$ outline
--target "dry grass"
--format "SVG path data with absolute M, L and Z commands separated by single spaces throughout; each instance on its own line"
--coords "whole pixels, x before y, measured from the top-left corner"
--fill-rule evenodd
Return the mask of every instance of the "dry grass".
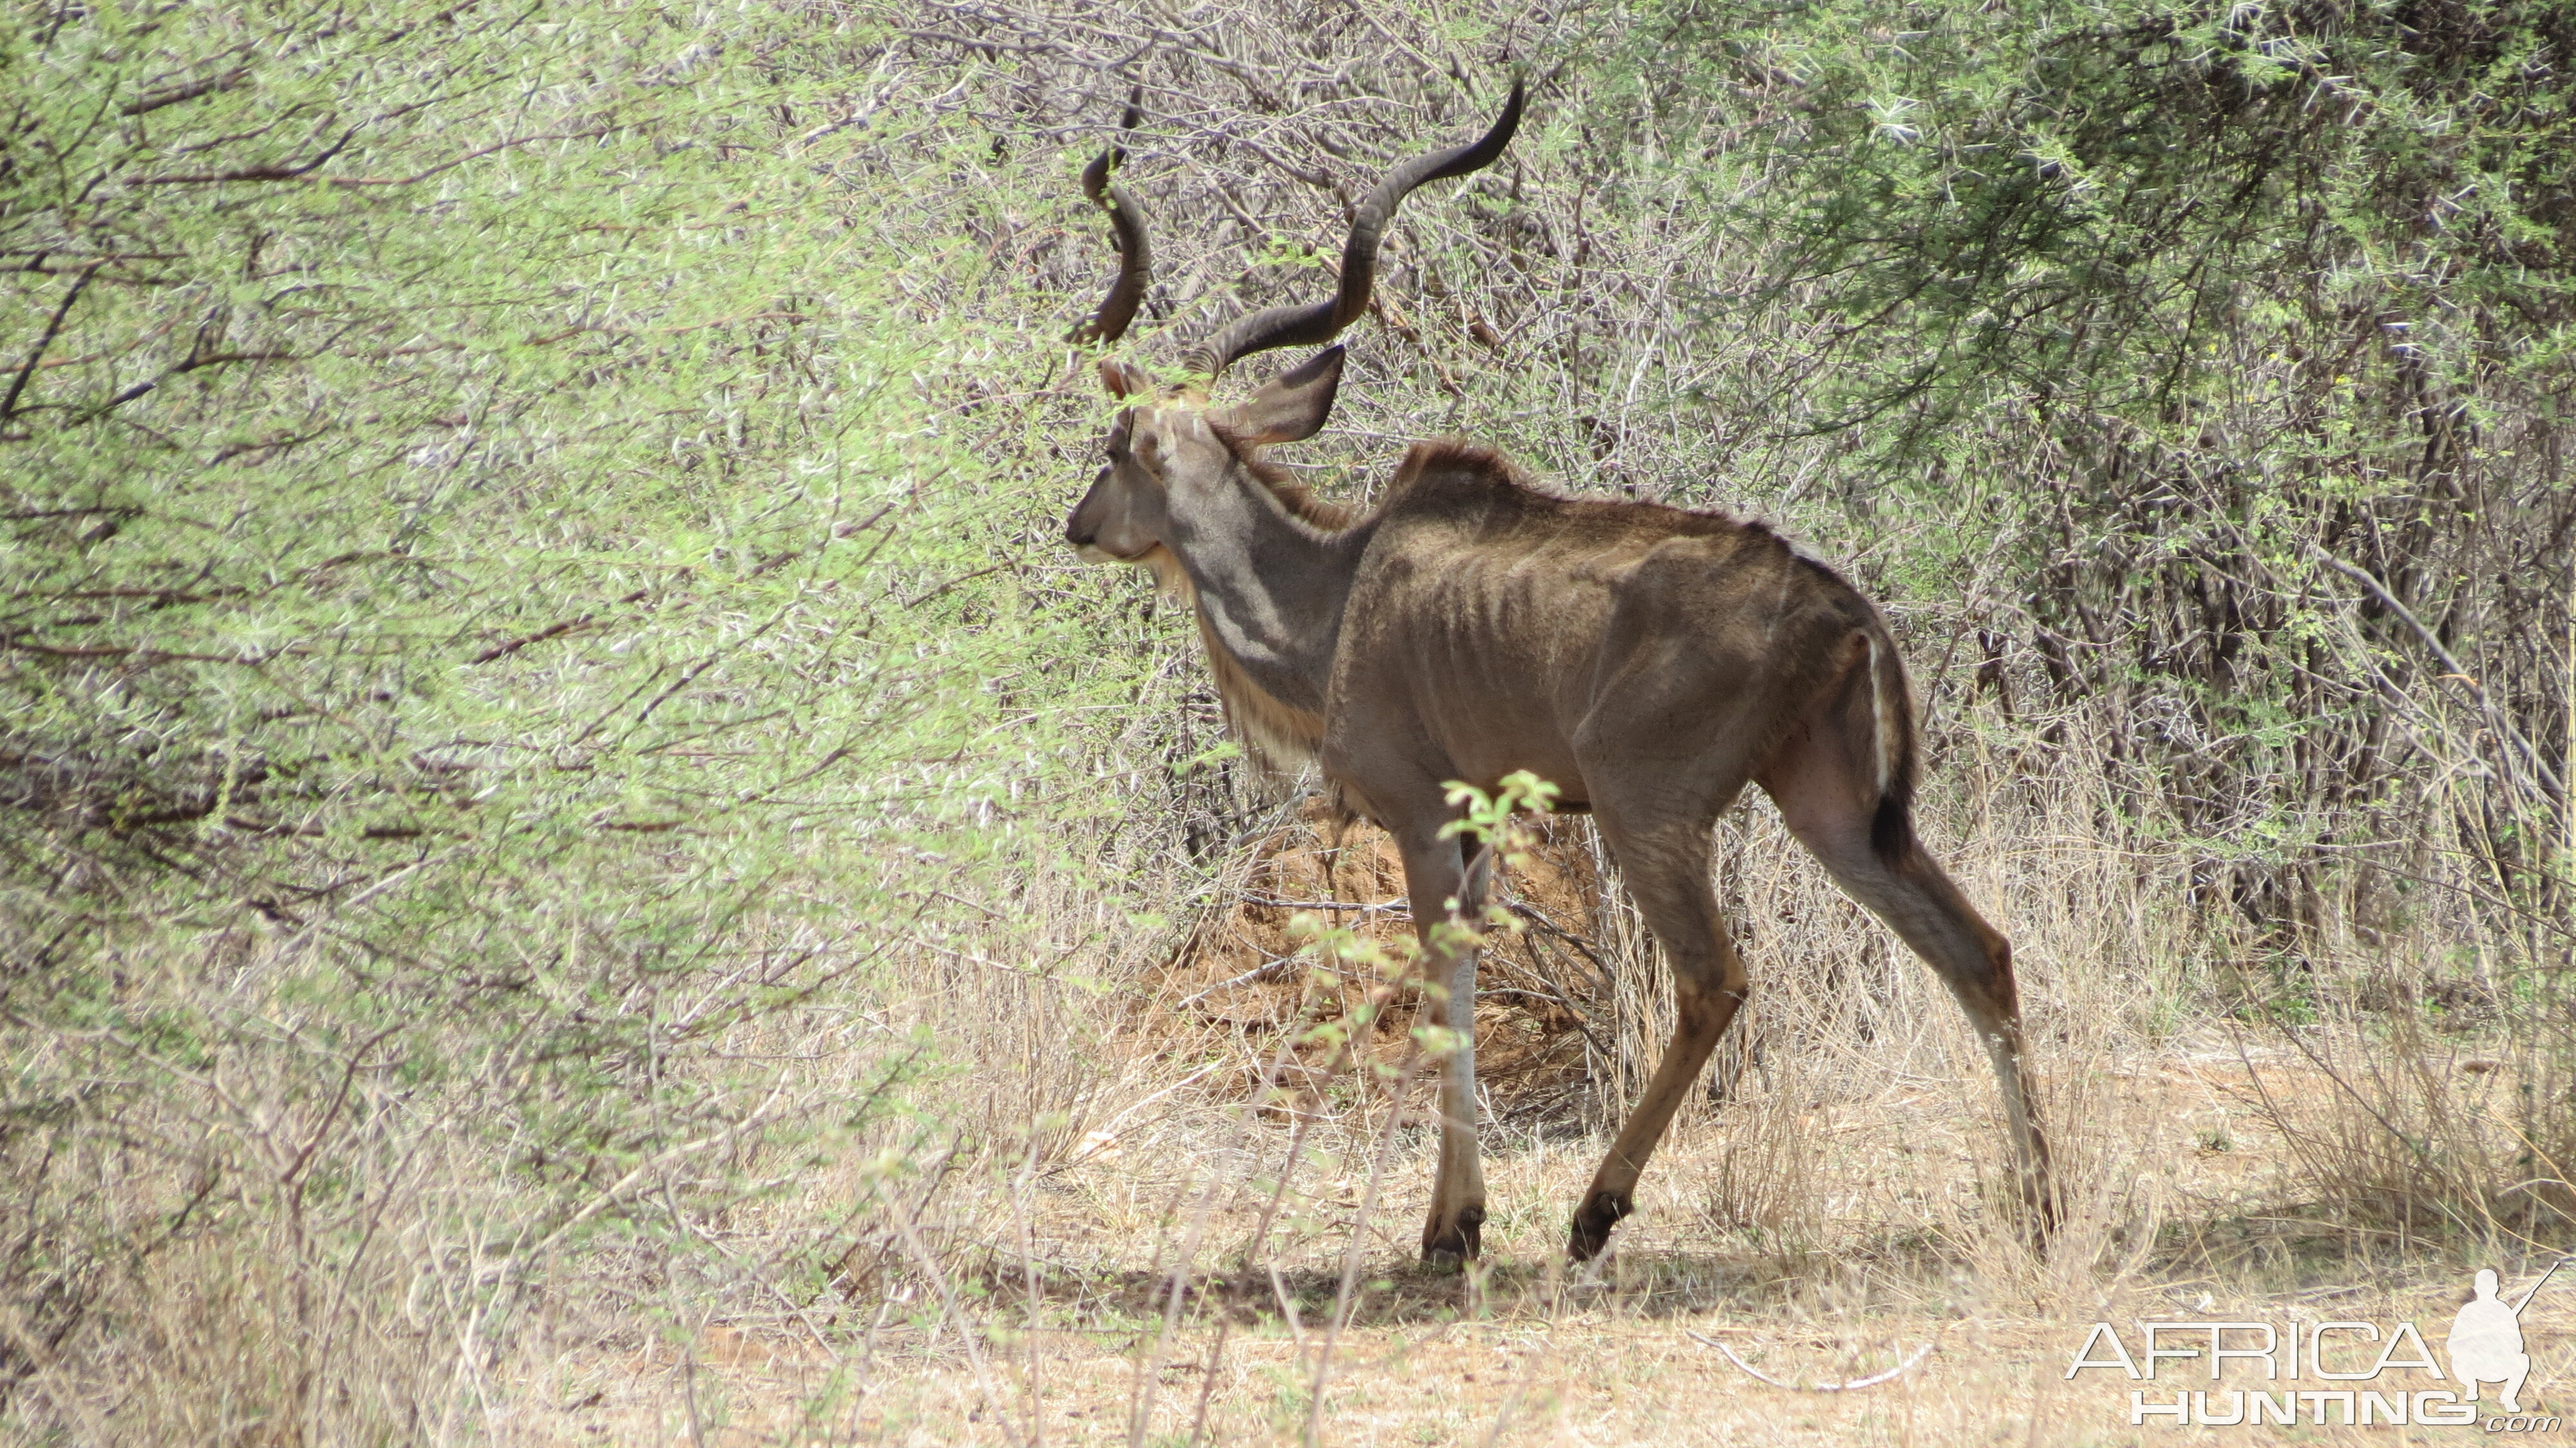
M 2071 1443 L 2127 1441 L 2127 1382 L 2062 1374 L 2095 1320 L 2444 1321 L 2460 1299 L 2460 1223 L 2362 1225 L 2320 1169 L 2366 1130 L 2374 1071 L 2433 1072 L 2440 1093 L 2495 1093 L 2506 1070 L 2471 1050 L 2390 1052 L 2380 1027 L 2245 1028 L 2175 1002 L 2225 958 L 2224 942 L 2168 924 L 2128 862 L 2107 858 L 2049 813 L 1969 808 L 2002 792 L 1961 785 L 1955 771 L 1940 796 L 1958 803 L 1929 832 L 2017 942 L 2072 1210 L 2046 1259 L 2025 1250 L 2000 1209 L 2004 1143 L 1989 1074 L 1938 984 L 1837 895 L 1759 805 L 1735 817 L 1724 871 L 1758 982 L 1726 1100 L 1696 1102 L 1653 1165 L 1609 1258 L 1580 1271 L 1562 1261 L 1566 1217 L 1603 1148 L 1602 1071 L 1586 1070 L 1588 1029 L 1653 1030 L 1655 971 L 1616 942 L 1621 904 L 1581 822 L 1559 821 L 1515 893 L 1572 937 L 1553 953 L 1506 939 L 1489 980 L 1533 982 L 1479 1009 L 1480 1038 L 1507 1064 L 1492 1080 L 1486 1260 L 1467 1276 L 1426 1272 L 1413 1259 L 1429 1184 L 1428 1088 L 1416 1071 L 1400 1116 L 1364 1068 L 1405 1062 L 1401 1030 L 1373 1028 L 1342 1070 L 1293 1030 L 1369 999 L 1369 985 L 1306 971 L 1244 980 L 1286 951 L 1283 899 L 1384 905 L 1402 891 L 1378 839 L 1288 822 L 1230 861 L 1229 886 L 1121 1000 L 1097 1124 L 1052 1166 L 986 1194 L 942 1257 L 953 1278 L 818 1335 L 730 1326 L 658 1346 L 576 1350 L 514 1368 L 530 1405 L 503 1437 L 523 1443 L 1154 1442 L 1660 1442 Z M 2531 1319 L 2541 1402 L 2575 1353 L 2576 1304 L 2543 1302 Z M 1691 1334 L 1723 1342 L 1771 1378 L 1813 1384 L 1872 1374 L 1933 1343 L 1920 1366 L 1885 1385 L 1843 1394 L 1788 1391 L 1757 1380 Z M 2509 1275 L 2525 1248 L 2485 1234 Z M 2231 1442 L 2216 1428 L 2171 1437 Z

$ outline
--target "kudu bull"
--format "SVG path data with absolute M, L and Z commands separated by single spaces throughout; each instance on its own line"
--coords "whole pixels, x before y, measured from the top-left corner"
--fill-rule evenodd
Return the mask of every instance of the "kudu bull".
M 1515 133 L 1524 96 L 1516 83 L 1501 119 L 1477 142 L 1397 166 L 1357 210 L 1333 299 L 1243 317 L 1188 357 L 1193 381 L 1171 387 L 1116 359 L 1099 363 L 1109 392 L 1126 401 L 1106 440 L 1106 464 L 1067 522 L 1066 540 L 1087 559 L 1146 565 L 1191 601 L 1230 722 L 1261 753 L 1316 761 L 1342 803 L 1387 829 L 1399 847 L 1429 976 L 1447 986 L 1443 1022 L 1460 1042 L 1444 1065 L 1440 1162 L 1423 1248 L 1433 1261 L 1475 1256 L 1485 1214 L 1473 1065 L 1474 952 L 1433 929 L 1445 916 L 1479 919 L 1488 887 L 1488 854 L 1463 855 L 1444 785 L 1458 779 L 1491 790 L 1506 773 L 1526 769 L 1562 787 L 1561 808 L 1589 810 L 1673 971 L 1679 1025 L 1574 1215 L 1569 1252 L 1580 1261 L 1600 1252 L 1671 1118 L 1749 992 L 1711 886 L 1713 824 L 1751 780 L 1847 892 L 1883 920 L 1937 971 L 1965 1009 L 1997 1072 L 2033 1232 L 2051 1216 L 2048 1156 L 2029 1101 L 2010 949 L 1917 842 L 1909 815 L 1917 752 L 1908 680 L 1885 621 L 1853 586 L 1758 523 L 1644 503 L 1571 500 L 1536 490 L 1495 451 L 1455 439 L 1414 445 L 1375 512 L 1362 517 L 1320 501 L 1258 456 L 1262 447 L 1311 437 L 1329 416 L 1345 355 L 1334 345 L 1227 407 L 1211 406 L 1205 387 L 1240 357 L 1271 348 L 1327 343 L 1367 306 L 1381 228 L 1409 190 L 1489 165 Z M 1110 214 L 1122 263 L 1108 298 L 1072 340 L 1115 343 L 1146 293 L 1148 246 L 1143 216 L 1112 180 L 1115 146 L 1086 168 L 1084 190 Z

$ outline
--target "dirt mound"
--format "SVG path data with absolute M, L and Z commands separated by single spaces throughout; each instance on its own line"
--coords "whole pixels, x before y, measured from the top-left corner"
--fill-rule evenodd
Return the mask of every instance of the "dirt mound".
M 1390 837 L 1370 824 L 1337 825 L 1318 801 L 1295 823 L 1255 843 L 1225 893 L 1166 968 L 1142 1026 L 1149 1033 L 1231 1034 L 1261 1063 L 1247 1074 L 1247 1088 L 1267 1079 L 1305 1088 L 1293 1099 L 1308 1100 L 1329 1087 L 1339 1033 L 1312 1030 L 1347 1020 L 1365 1002 L 1379 1002 L 1374 1022 L 1355 1047 L 1365 1059 L 1388 1060 L 1416 1020 L 1422 992 L 1409 970 L 1391 980 L 1329 959 L 1311 943 L 1314 922 L 1341 926 L 1396 953 L 1415 931 L 1398 852 Z M 1608 952 L 1600 945 L 1605 882 L 1590 823 L 1578 817 L 1534 820 L 1536 847 L 1497 880 L 1494 900 L 1509 912 L 1511 928 L 1492 930 L 1480 965 L 1477 1016 L 1477 1073 L 1496 1119 L 1579 1126 L 1591 1098 L 1588 1073 L 1608 1052 Z

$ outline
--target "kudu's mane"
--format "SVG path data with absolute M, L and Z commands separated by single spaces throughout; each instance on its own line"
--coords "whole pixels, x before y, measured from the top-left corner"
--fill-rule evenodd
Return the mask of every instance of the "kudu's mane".
M 1257 456 L 1253 448 L 1220 428 L 1211 428 L 1234 453 L 1239 463 L 1293 516 L 1323 531 L 1338 532 L 1361 520 L 1361 514 L 1356 509 L 1322 499 L 1288 471 Z

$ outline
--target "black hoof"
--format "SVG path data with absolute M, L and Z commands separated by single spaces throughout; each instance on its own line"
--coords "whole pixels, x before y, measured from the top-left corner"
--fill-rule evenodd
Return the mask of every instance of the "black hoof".
M 1616 1223 L 1633 1212 L 1633 1204 L 1628 1197 L 1603 1194 L 1588 1198 L 1575 1215 L 1568 1248 L 1570 1258 L 1577 1263 L 1590 1261 L 1602 1252 Z
M 1436 1223 L 1426 1228 L 1423 1244 L 1423 1258 L 1426 1264 L 1437 1269 L 1453 1269 L 1480 1256 L 1481 1244 L 1481 1225 L 1487 1214 L 1480 1208 L 1471 1207 L 1461 1211 L 1452 1225 L 1444 1232 Z

